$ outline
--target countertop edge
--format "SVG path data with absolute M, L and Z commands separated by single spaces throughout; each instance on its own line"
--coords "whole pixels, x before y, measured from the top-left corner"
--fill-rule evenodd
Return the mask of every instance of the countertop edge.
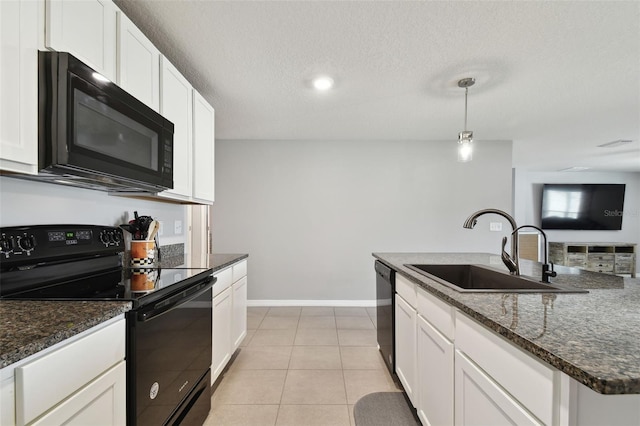
M 226 268 L 240 261 L 249 257 L 249 254 L 244 253 L 238 254 L 214 253 L 210 255 L 210 260 L 209 264 L 212 269 L 214 273 L 221 270 Z

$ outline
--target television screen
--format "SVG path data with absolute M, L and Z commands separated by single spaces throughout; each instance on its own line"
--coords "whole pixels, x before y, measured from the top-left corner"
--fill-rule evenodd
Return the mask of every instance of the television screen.
M 623 207 L 625 188 L 625 184 L 544 184 L 542 193 L 541 226 L 544 229 L 592 230 L 622 230 Z

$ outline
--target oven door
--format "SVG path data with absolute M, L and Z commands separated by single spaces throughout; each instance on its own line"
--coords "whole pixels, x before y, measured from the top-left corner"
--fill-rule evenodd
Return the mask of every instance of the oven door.
M 188 411 L 196 407 L 200 411 L 208 413 L 210 406 L 210 391 L 208 386 L 203 391 L 197 386 L 207 374 L 211 363 L 212 331 L 212 280 L 205 280 L 166 298 L 156 301 L 149 306 L 139 308 L 128 312 L 128 335 L 127 364 L 128 396 L 127 407 L 128 425 L 165 425 L 173 418 L 190 418 Z M 191 402 L 195 397 L 199 401 L 197 405 Z

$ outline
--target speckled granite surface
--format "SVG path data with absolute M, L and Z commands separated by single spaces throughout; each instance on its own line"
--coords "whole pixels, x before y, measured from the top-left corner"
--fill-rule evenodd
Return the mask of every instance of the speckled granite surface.
M 596 391 L 605 394 L 640 394 L 640 279 L 625 278 L 589 272 L 556 265 L 557 277 L 551 279 L 553 283 L 560 286 L 565 285 L 587 289 L 588 294 L 556 294 L 460 293 L 407 268 L 403 264 L 483 264 L 506 270 L 497 255 L 469 253 L 374 253 L 374 256 L 404 276 L 508 339 L 516 345 Z M 539 279 L 541 265 L 532 261 L 521 260 L 521 274 Z
M 210 255 L 208 259 L 208 267 L 213 269 L 214 273 L 219 270 L 223 269 L 239 261 L 248 257 L 248 254 L 226 254 L 216 253 Z
M 92 327 L 128 311 L 131 307 L 131 302 L 118 302 L 96 301 L 92 302 L 74 301 L 15 301 L 1 300 L 0 305 L 0 369 L 7 366 Z

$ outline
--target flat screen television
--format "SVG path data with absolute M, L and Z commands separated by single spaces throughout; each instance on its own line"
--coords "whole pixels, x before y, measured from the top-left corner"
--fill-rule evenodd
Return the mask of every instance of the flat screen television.
M 621 230 L 622 226 L 625 184 L 544 184 L 542 192 L 541 229 L 588 230 Z

